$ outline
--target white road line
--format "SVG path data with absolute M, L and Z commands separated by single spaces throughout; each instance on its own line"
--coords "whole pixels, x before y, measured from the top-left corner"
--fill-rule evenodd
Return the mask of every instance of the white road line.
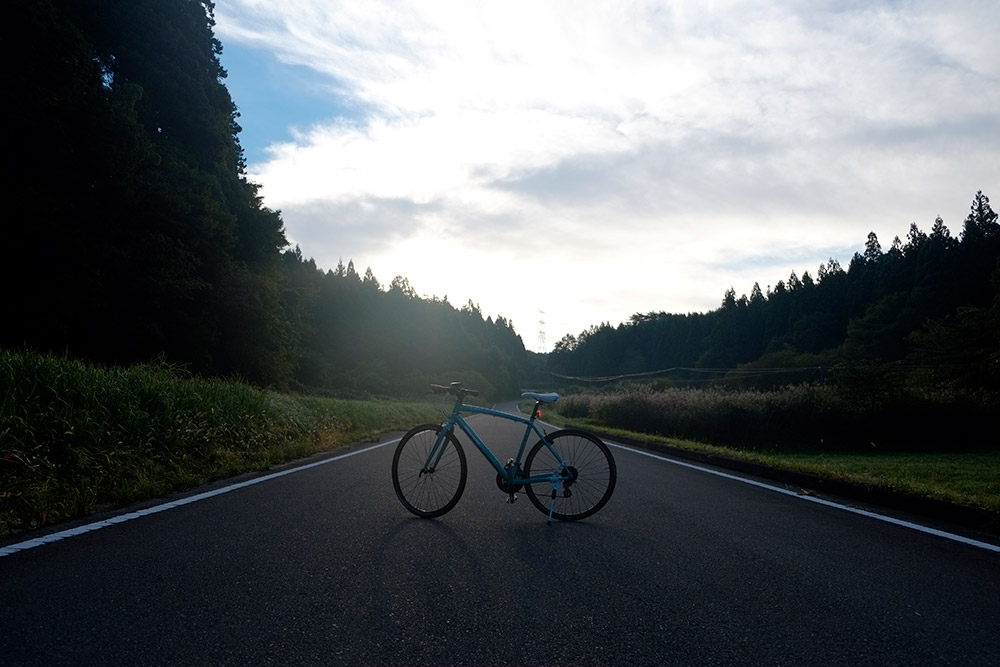
M 660 460 L 669 463 L 707 473 L 819 504 L 875 519 L 888 523 L 933 535 L 990 551 L 1000 553 L 1000 546 L 979 541 L 914 523 L 856 508 L 808 495 L 804 495 L 790 490 L 693 464 L 669 458 L 609 441 L 605 441 L 608 445 L 637 454 Z
M 272 480 L 281 477 L 338 461 L 398 442 L 400 437 L 376 445 L 319 461 L 259 477 L 206 492 L 95 522 L 6 546 L 0 548 L 0 558 L 47 544 L 165 511 L 204 500 L 250 486 Z

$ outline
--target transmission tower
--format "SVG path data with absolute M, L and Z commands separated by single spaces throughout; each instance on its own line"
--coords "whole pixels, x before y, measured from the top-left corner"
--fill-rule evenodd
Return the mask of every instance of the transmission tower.
M 539 310 L 537 347 L 537 351 L 540 353 L 546 353 L 546 348 L 545 320 L 544 319 L 545 311 Z

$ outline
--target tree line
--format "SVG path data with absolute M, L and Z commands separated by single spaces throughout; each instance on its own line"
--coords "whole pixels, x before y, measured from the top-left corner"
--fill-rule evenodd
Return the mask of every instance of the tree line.
M 287 311 L 297 316 L 293 382 L 299 389 L 320 388 L 385 395 L 425 393 L 430 382 L 464 381 L 491 397 L 513 395 L 523 385 L 528 361 L 524 346 L 512 323 L 502 316 L 483 318 L 480 308 L 471 301 L 457 309 L 444 297 L 420 298 L 405 276 L 396 276 L 385 290 L 369 268 L 362 278 L 350 261 L 324 273 L 312 259 L 305 259 L 297 246 L 283 254 Z
M 103 363 L 127 364 L 159 358 L 202 375 L 237 376 L 257 384 L 319 391 L 380 393 L 405 391 L 464 372 L 498 391 L 516 388 L 527 354 L 510 321 L 485 319 L 476 305 L 456 309 L 445 300 L 419 298 L 402 276 L 383 290 L 369 270 L 362 279 L 348 266 L 325 272 L 288 245 L 280 213 L 263 205 L 257 186 L 246 178 L 237 108 L 224 84 L 226 73 L 219 60 L 223 45 L 214 37 L 214 4 L 207 0 L 13 0 L 4 7 L 3 43 L 12 67 L 3 93 L 8 115 L 5 189 L 20 214 L 9 216 L 0 261 L 6 296 L 0 346 L 56 353 Z
M 800 277 L 794 273 L 764 291 L 755 283 L 749 296 L 727 290 L 718 309 L 707 313 L 673 314 L 662 312 L 640 313 L 615 328 L 606 322 L 560 340 L 548 360 L 548 369 L 556 375 L 587 378 L 627 376 L 662 369 L 674 369 L 671 382 L 705 381 L 704 369 L 732 372 L 714 376 L 730 382 L 755 369 L 839 369 L 842 378 L 890 370 L 901 371 L 923 385 L 1000 390 L 1000 226 L 987 196 L 980 190 L 974 197 L 960 235 L 954 237 L 939 216 L 928 233 L 911 223 L 905 242 L 896 236 L 886 251 L 873 231 L 869 234 L 863 251 L 856 252 L 845 270 L 835 258 L 819 266 L 815 278 L 807 271 Z M 794 375 L 756 375 L 755 383 L 776 384 L 788 382 L 788 378 L 821 379 L 815 373 Z

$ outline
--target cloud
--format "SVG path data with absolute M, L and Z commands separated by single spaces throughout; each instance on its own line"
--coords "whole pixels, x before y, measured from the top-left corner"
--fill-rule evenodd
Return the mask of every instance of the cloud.
M 310 201 L 289 204 L 282 212 L 283 218 L 295 220 L 295 229 L 288 234 L 290 243 L 302 245 L 306 244 L 307 254 L 325 258 L 328 269 L 330 258 L 343 258 L 345 262 L 350 258 L 343 255 L 343 248 L 350 248 L 359 256 L 371 256 L 384 252 L 401 238 L 410 236 L 419 231 L 419 221 L 435 215 L 437 207 L 430 205 L 421 205 L 407 199 L 381 199 L 370 198 L 340 202 Z
M 548 285 L 566 280 L 546 321 L 573 333 L 602 320 L 623 321 L 635 312 L 714 309 L 729 285 L 741 292 L 810 270 L 833 255 L 845 264 L 874 229 L 886 245 L 916 220 L 926 230 L 938 213 L 956 230 L 975 190 L 999 184 L 1000 40 L 969 38 L 998 34 L 1000 6 L 984 2 L 663 2 L 657 1 L 353 2 L 233 0 L 215 7 L 220 39 L 267 51 L 289 67 L 308 68 L 325 83 L 330 113 L 304 128 L 288 128 L 249 169 L 268 205 L 282 210 L 291 237 L 324 266 L 342 257 L 373 266 L 383 283 L 399 272 L 420 289 L 481 301 L 486 312 L 533 323 L 538 306 L 508 297 L 512 280 Z

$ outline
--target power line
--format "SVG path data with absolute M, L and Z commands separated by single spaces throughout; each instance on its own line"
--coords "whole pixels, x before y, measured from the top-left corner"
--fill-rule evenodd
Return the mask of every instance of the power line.
M 707 368 L 673 367 L 659 370 L 608 376 L 588 377 L 572 376 L 549 372 L 552 376 L 560 379 L 583 382 L 592 382 L 596 383 L 617 381 L 625 379 L 649 377 L 675 372 L 684 372 L 702 374 L 725 375 L 736 375 L 747 377 L 788 373 L 815 372 L 823 373 L 823 367 L 773 368 L 740 369 L 736 368 Z
M 679 372 L 708 375 L 724 375 L 733 378 L 738 376 L 743 378 L 794 373 L 818 373 L 822 376 L 828 368 L 821 366 L 812 367 L 806 366 L 790 368 L 786 367 L 758 368 L 709 368 L 673 367 L 657 370 L 605 376 L 593 376 L 589 377 L 565 375 L 549 371 L 550 375 L 560 379 L 581 382 L 603 383 L 629 379 L 651 377 L 670 373 Z M 977 364 L 901 364 L 885 367 L 886 372 L 913 372 L 939 370 L 951 370 L 963 368 L 976 368 Z

